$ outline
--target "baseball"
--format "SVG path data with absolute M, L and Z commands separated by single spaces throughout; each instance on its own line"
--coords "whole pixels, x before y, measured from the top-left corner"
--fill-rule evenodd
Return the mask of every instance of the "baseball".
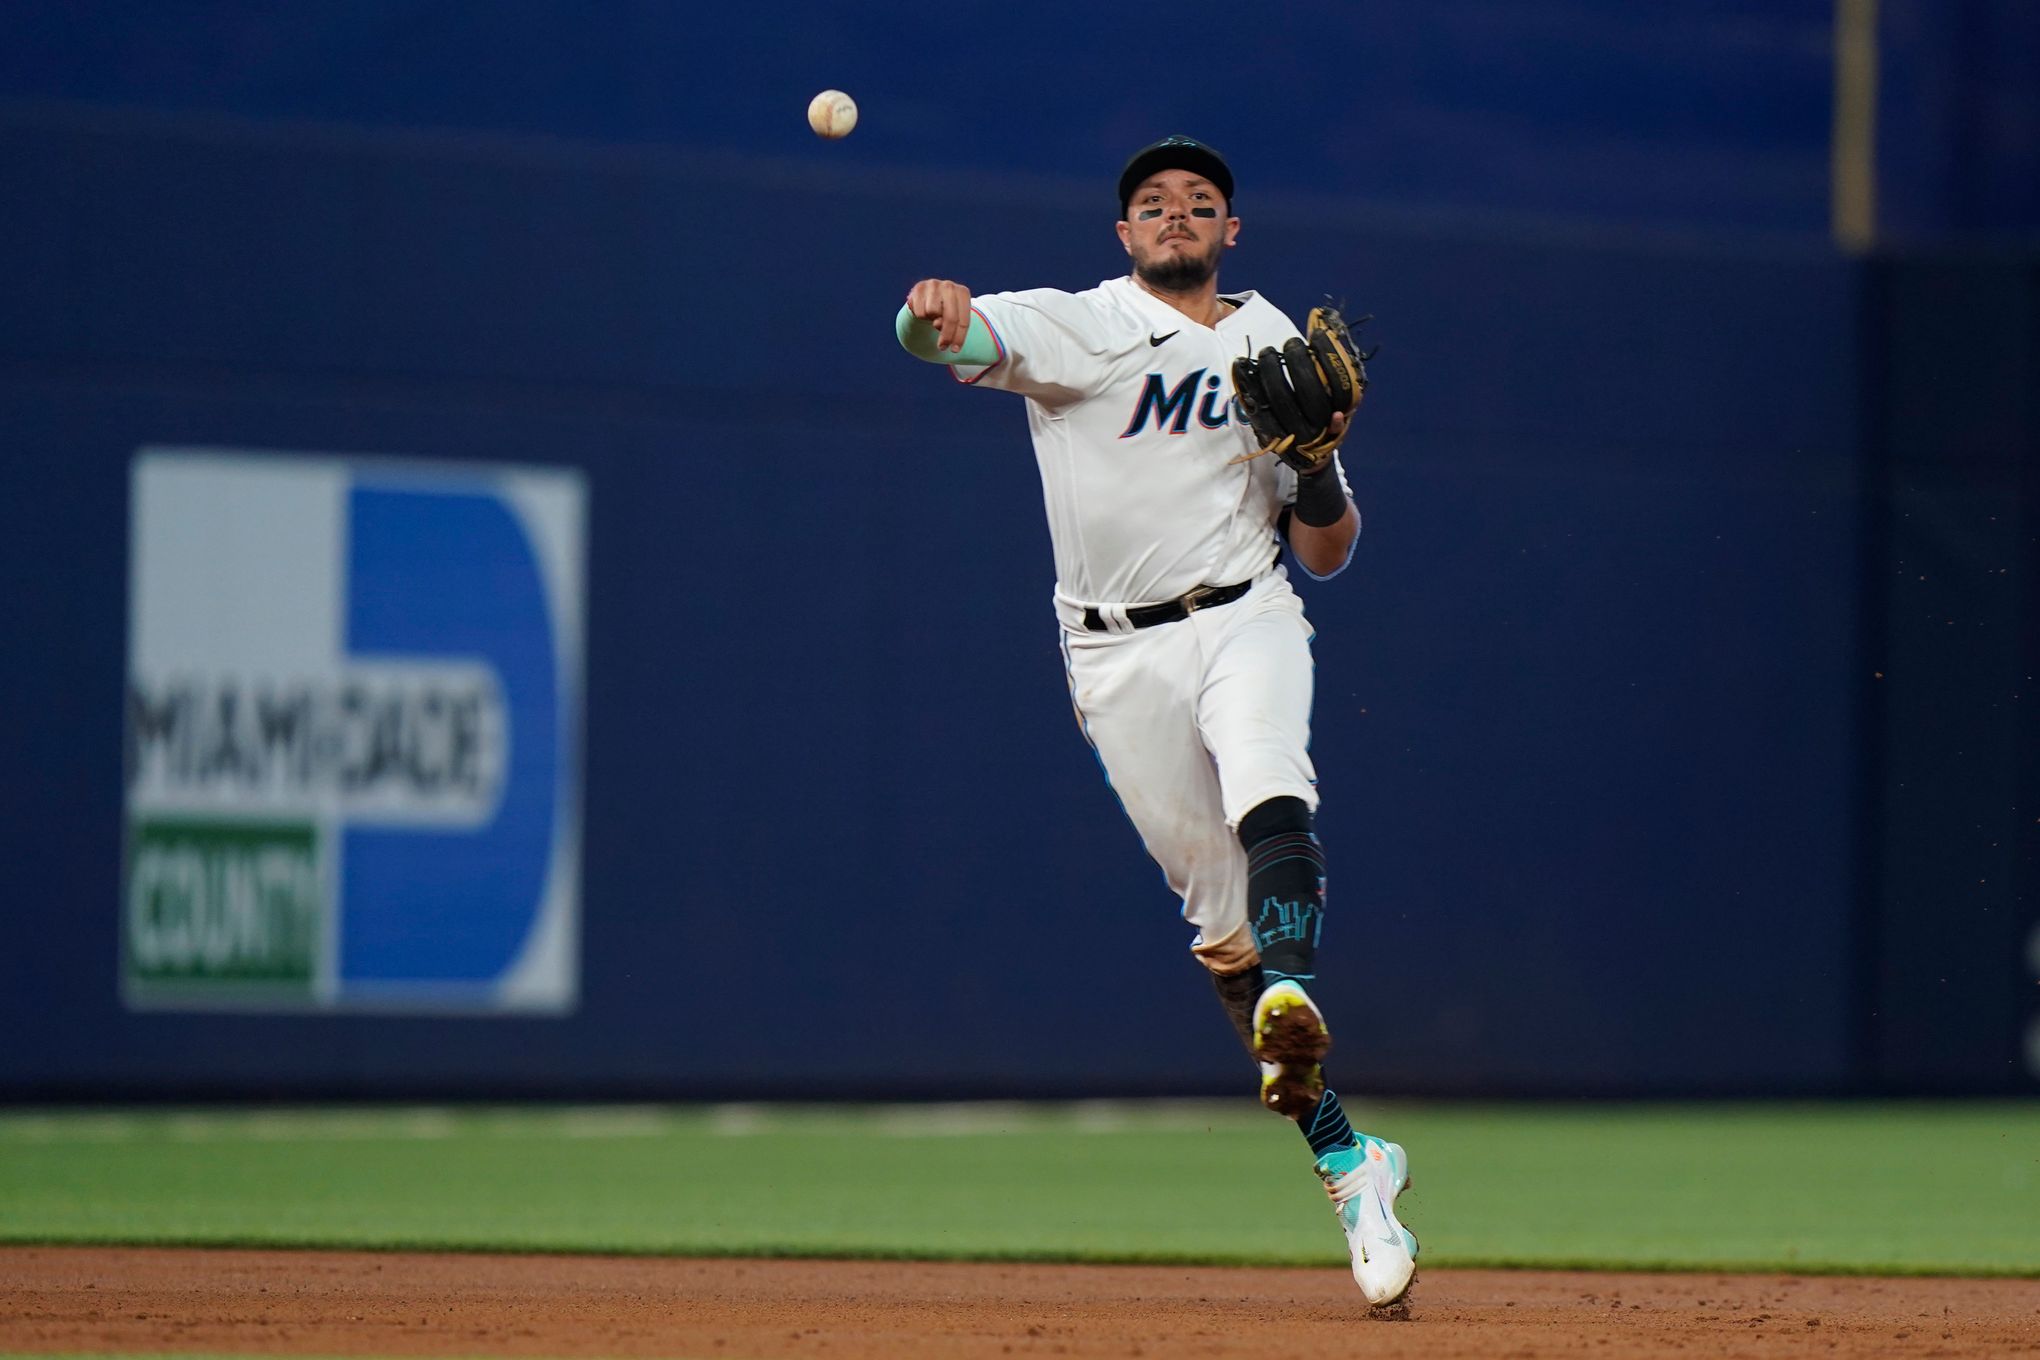
M 839 90 L 827 89 L 814 96 L 808 107 L 808 122 L 817 136 L 833 140 L 847 136 L 855 127 L 858 117 L 857 105 L 849 95 Z

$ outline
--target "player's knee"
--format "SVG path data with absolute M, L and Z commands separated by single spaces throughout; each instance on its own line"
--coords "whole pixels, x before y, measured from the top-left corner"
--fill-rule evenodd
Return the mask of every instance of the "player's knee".
M 1209 941 L 1200 936 L 1191 946 L 1193 954 L 1215 977 L 1224 978 L 1246 973 L 1260 962 L 1260 955 L 1252 932 L 1247 923 L 1243 922 L 1223 937 Z
M 1287 834 L 1312 834 L 1314 830 L 1314 816 L 1309 806 L 1303 799 L 1292 796 L 1279 796 L 1262 801 L 1240 819 L 1237 835 L 1242 845 L 1250 850 L 1255 846 L 1273 836 Z

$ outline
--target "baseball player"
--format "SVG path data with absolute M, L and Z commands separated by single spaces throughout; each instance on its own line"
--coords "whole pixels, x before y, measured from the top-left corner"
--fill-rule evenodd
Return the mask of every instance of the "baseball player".
M 1324 902 L 1324 858 L 1314 830 L 1315 772 L 1306 748 L 1313 681 L 1311 629 L 1279 559 L 1282 544 L 1314 579 L 1335 576 L 1348 562 L 1361 526 L 1335 451 L 1366 382 L 1345 323 L 1329 308 L 1311 313 L 1306 332 L 1255 292 L 1218 292 L 1218 260 L 1240 237 L 1231 169 L 1211 146 L 1177 135 L 1136 152 L 1119 178 L 1117 234 L 1133 268 L 1082 293 L 1040 289 L 975 296 L 961 283 L 933 278 L 914 283 L 896 324 L 904 347 L 965 383 L 1023 396 L 1044 491 L 1057 577 L 1054 599 L 1073 705 L 1114 791 L 1184 907 L 1195 957 L 1209 970 L 1226 1012 L 1262 1071 L 1262 1102 L 1300 1124 L 1348 1240 L 1356 1279 L 1371 1305 L 1395 1304 L 1410 1286 L 1418 1244 L 1393 1213 L 1409 1172 L 1402 1147 L 1355 1131 L 1321 1076 L 1330 1031 L 1309 994 Z

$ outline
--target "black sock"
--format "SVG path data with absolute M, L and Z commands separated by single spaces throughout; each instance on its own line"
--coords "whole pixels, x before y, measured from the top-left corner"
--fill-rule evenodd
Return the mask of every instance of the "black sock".
M 1357 1146 L 1356 1135 L 1335 1093 L 1327 1087 L 1313 1112 L 1297 1121 L 1314 1155 L 1320 1158 L 1334 1149 Z
M 1314 979 L 1314 958 L 1322 923 L 1326 867 L 1308 806 L 1298 797 L 1278 797 L 1259 804 L 1241 820 L 1238 834 L 1248 856 L 1248 916 L 1268 984 L 1288 978 L 1307 983 Z
M 1252 1018 L 1255 1005 L 1265 985 L 1262 968 L 1256 964 L 1239 973 L 1227 975 L 1212 974 L 1212 981 L 1228 1017 L 1250 1056 L 1254 1053 Z

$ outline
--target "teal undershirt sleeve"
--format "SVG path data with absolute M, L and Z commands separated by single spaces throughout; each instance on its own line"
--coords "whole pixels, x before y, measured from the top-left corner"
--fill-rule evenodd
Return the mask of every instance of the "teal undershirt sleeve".
M 917 318 L 903 305 L 896 320 L 896 333 L 901 344 L 910 354 L 925 361 L 947 365 L 986 366 L 995 363 L 1000 356 L 998 344 L 984 318 L 973 310 L 968 333 L 960 352 L 951 352 L 937 348 L 938 330 L 934 324 Z

